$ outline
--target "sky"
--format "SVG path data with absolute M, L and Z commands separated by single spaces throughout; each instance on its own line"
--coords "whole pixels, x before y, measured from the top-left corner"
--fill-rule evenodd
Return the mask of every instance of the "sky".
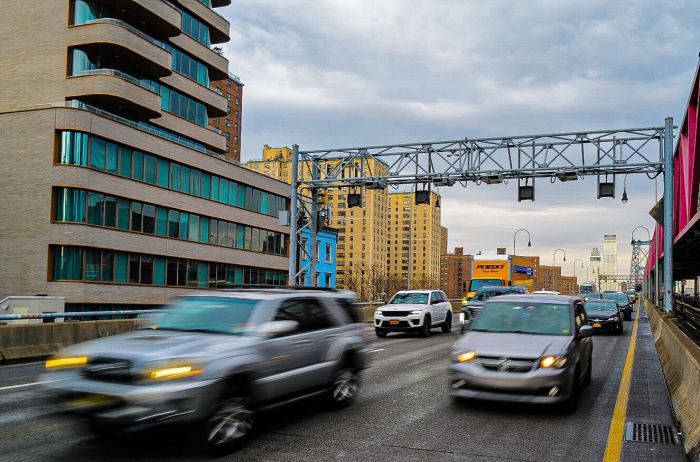
M 700 10 L 696 0 L 636 1 L 569 0 L 415 0 L 303 0 L 235 0 L 230 6 L 217 10 L 231 22 L 231 41 L 223 45 L 230 69 L 245 83 L 243 102 L 242 161 L 260 159 L 263 144 L 311 149 L 612 128 L 662 126 L 665 117 L 672 116 L 677 124 L 682 120 L 700 49 Z M 617 178 L 617 199 L 596 199 L 596 177 L 565 183 L 537 182 L 535 202 L 517 202 L 515 184 L 442 188 L 442 223 L 449 228 L 449 248 L 464 247 L 466 253 L 495 253 L 496 247 L 513 248 L 513 233 L 521 227 L 530 231 L 532 247 L 527 249 L 527 234 L 518 233 L 517 254 L 541 255 L 543 264 L 552 264 L 555 248 L 565 249 L 567 261 L 562 263 L 562 252 L 556 253 L 556 264 L 563 265 L 563 274 L 577 274 L 584 281 L 580 258 L 587 264 L 592 247 L 602 248 L 603 234 L 618 235 L 618 273 L 629 274 L 632 230 L 638 226 L 654 227 L 648 212 L 656 201 L 655 182 L 642 175 L 627 178 L 628 203 L 621 204 L 622 178 Z M 647 238 L 642 228 L 635 233 L 635 239 Z

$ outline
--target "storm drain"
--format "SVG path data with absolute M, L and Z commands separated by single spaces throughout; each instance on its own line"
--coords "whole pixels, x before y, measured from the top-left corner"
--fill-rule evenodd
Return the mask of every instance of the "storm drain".
M 649 423 L 627 422 L 626 425 L 625 440 L 633 442 L 639 442 L 653 444 L 660 444 L 675 445 L 680 444 L 679 435 L 673 426 Z

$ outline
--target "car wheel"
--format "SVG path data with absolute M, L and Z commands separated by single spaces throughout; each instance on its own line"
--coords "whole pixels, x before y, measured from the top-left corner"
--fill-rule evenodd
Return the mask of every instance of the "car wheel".
M 206 421 L 203 430 L 203 434 L 204 444 L 208 451 L 214 454 L 220 454 L 229 452 L 243 444 L 248 438 L 253 430 L 254 416 L 254 412 L 249 406 L 249 399 L 242 396 L 236 396 L 224 399 L 217 405 L 214 411 Z
M 388 333 L 386 331 L 375 328 L 375 333 L 377 337 L 384 338 L 386 337 Z
M 562 410 L 566 413 L 572 413 L 576 411 L 578 407 L 580 394 L 579 372 L 577 368 L 574 378 L 573 388 L 569 397 L 563 403 Z
M 339 370 L 335 375 L 329 391 L 329 399 L 332 407 L 338 409 L 350 406 L 355 400 L 359 387 L 359 377 L 357 372 L 354 368 L 344 367 Z
M 631 312 L 628 310 L 629 311 L 625 311 L 624 318 L 626 321 L 630 321 L 632 318 Z
M 431 318 L 428 314 L 427 316 L 425 316 L 423 325 L 421 327 L 419 332 L 421 337 L 429 337 L 430 335 L 432 326 L 431 322 Z
M 442 326 L 442 332 L 445 333 L 451 333 L 452 329 L 452 314 L 448 312 L 446 316 L 446 320 Z
M 618 326 L 618 330 L 617 331 L 618 335 L 621 335 L 623 333 L 624 327 L 624 322 L 622 321 L 621 320 Z

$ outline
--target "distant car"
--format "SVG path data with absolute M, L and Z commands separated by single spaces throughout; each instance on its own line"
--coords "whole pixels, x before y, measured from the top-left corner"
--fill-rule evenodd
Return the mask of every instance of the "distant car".
M 636 302 L 637 298 L 637 292 L 634 290 L 627 290 L 625 293 L 629 298 L 632 303 Z
M 591 299 L 585 303 L 585 308 L 587 313 L 589 325 L 596 331 L 612 331 L 621 334 L 624 328 L 623 313 L 615 300 L 603 299 Z
M 375 311 L 374 320 L 375 332 L 378 337 L 386 337 L 389 332 L 417 332 L 424 337 L 428 337 L 434 327 L 440 327 L 445 334 L 451 332 L 452 326 L 452 307 L 445 293 L 439 290 L 412 290 L 397 292 L 387 304 L 380 307 Z
M 624 320 L 632 320 L 632 309 L 633 311 L 632 303 L 629 299 L 627 295 L 621 292 L 609 292 L 607 291 L 602 294 L 602 298 L 616 301 L 621 310 L 624 314 Z
M 275 289 L 218 291 L 178 298 L 151 327 L 70 346 L 46 362 L 47 373 L 42 375 L 47 393 L 60 411 L 85 417 L 91 430 L 108 436 L 115 430 L 136 430 L 147 427 L 174 424 L 189 424 L 201 445 L 216 453 L 233 449 L 251 434 L 258 410 L 306 397 L 324 394 L 333 406 L 342 407 L 352 403 L 358 391 L 360 373 L 367 365 L 367 351 L 363 336 L 364 328 L 353 308 L 354 294 L 350 292 Z
M 456 344 L 449 369 L 450 392 L 453 397 L 518 402 L 545 403 L 559 403 L 569 410 L 576 409 L 581 388 L 590 384 L 592 368 L 592 329 L 588 324 L 583 301 L 577 297 L 531 294 L 527 295 L 508 295 L 488 300 L 465 334 Z
M 467 322 L 475 317 L 481 308 L 487 300 L 493 297 L 505 295 L 525 294 L 529 293 L 526 287 L 520 286 L 482 286 L 477 292 L 473 299 L 469 300 L 467 303 L 463 305 L 459 315 L 460 329 L 460 333 L 463 333 Z

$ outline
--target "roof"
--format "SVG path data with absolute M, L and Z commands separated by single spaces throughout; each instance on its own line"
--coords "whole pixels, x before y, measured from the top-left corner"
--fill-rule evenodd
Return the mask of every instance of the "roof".
M 501 302 L 522 302 L 524 301 L 540 303 L 570 303 L 576 300 L 581 300 L 579 297 L 566 295 L 535 294 L 534 294 L 520 294 L 516 295 L 507 295 L 499 296 L 496 301 Z
M 398 291 L 395 293 L 431 293 L 431 292 L 439 290 L 440 289 L 417 289 L 413 290 L 404 290 Z

